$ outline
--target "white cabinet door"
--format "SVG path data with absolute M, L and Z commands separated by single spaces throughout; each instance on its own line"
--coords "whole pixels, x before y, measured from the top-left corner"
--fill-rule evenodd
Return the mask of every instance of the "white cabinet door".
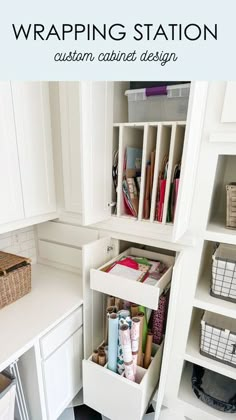
M 115 241 L 108 237 L 105 237 L 83 246 L 82 253 L 83 281 L 83 314 L 84 336 L 84 357 L 88 359 L 94 348 L 98 347 L 104 338 L 103 324 L 104 320 L 103 307 L 103 301 L 104 295 L 91 289 L 90 286 L 90 268 L 97 268 L 101 266 L 117 255 L 118 255 L 118 250 L 116 245 L 115 247 Z
M 46 399 L 48 415 L 48 420 L 56 420 L 63 411 L 78 392 L 82 386 L 82 343 L 83 339 L 82 334 L 82 327 L 76 332 L 50 356 L 46 360 L 42 362 L 44 378 Z
M 221 118 L 221 122 L 224 123 L 236 123 L 236 82 L 231 81 L 226 83 L 225 95 L 224 98 L 222 111 Z
M 43 82 L 12 82 L 12 88 L 13 104 L 14 108 L 17 140 L 22 184 L 25 215 L 26 218 L 54 212 L 56 208 L 54 174 L 53 161 L 50 110 L 49 99 L 48 84 Z
M 59 82 L 60 102 L 61 137 L 62 147 L 62 158 L 63 170 L 65 210 L 71 212 L 82 214 L 82 203 L 81 180 L 81 165 L 80 142 L 80 83 L 76 82 Z
M 80 82 L 80 114 L 81 122 L 80 126 L 81 146 L 82 174 L 82 186 L 83 224 L 87 225 L 102 221 L 110 217 L 111 213 L 110 203 L 111 205 L 112 179 L 112 159 L 113 105 L 113 83 L 109 82 Z
M 1 199 L 0 218 L 0 224 L 7 223 L 22 219 L 24 218 L 24 214 L 22 196 L 21 181 L 18 158 L 15 127 L 11 91 L 11 87 L 9 82 L 1 82 L 0 85 L 0 195 Z

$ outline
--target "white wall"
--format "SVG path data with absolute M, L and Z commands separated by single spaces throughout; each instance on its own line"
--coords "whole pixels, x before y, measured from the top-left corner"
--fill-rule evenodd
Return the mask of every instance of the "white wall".
M 32 227 L 28 227 L 0 235 L 0 250 L 3 251 L 15 254 L 22 256 L 31 258 L 33 264 L 36 262 L 36 245 L 34 227 L 30 226 Z

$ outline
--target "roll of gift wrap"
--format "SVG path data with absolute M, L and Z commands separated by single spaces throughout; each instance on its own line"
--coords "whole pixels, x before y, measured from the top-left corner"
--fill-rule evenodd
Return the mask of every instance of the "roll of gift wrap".
M 118 315 L 119 319 L 119 329 L 118 346 L 117 365 L 117 372 L 121 375 L 124 371 L 125 367 L 124 366 L 123 355 L 121 343 L 120 334 L 120 326 L 124 325 L 122 324 L 127 324 L 131 329 L 131 322 L 130 311 L 128 310 L 120 310 L 117 315 Z
M 131 381 L 135 381 L 135 377 L 134 373 L 133 362 L 131 346 L 131 342 L 130 331 L 129 327 L 127 324 L 123 324 L 120 328 L 121 345 L 122 347 L 123 355 L 125 370 L 125 377 Z
M 105 328 L 105 335 L 104 340 L 106 345 L 108 342 L 108 322 L 109 316 L 111 313 L 115 313 L 117 312 L 116 307 L 117 306 L 111 306 L 107 307 L 106 311 Z
M 109 320 L 108 341 L 108 369 L 112 370 L 114 372 L 118 371 L 117 370 L 117 361 L 118 341 L 118 318 L 117 314 L 113 313 L 109 315 Z
M 132 317 L 131 334 L 131 343 L 132 355 L 134 367 L 134 374 L 136 374 L 137 360 L 138 356 L 139 342 L 140 324 L 140 318 L 134 317 L 133 319 Z

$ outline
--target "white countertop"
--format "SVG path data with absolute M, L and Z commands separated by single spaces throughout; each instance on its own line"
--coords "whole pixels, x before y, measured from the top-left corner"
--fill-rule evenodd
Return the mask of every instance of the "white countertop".
M 0 372 L 17 358 L 30 348 L 39 337 L 43 335 L 82 304 L 82 281 L 79 275 L 44 265 L 36 264 L 32 266 L 32 290 L 29 294 L 0 310 Z

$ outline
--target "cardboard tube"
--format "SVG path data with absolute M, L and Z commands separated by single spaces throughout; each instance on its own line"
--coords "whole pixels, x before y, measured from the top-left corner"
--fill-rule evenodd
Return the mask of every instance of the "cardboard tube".
M 143 362 L 143 358 L 142 343 L 143 327 L 144 317 L 144 313 L 140 312 L 139 314 L 138 312 L 137 318 L 141 319 L 140 320 L 140 325 L 139 338 L 138 355 L 137 360 L 137 364 L 138 366 L 142 366 Z
M 146 347 L 146 342 L 148 330 L 146 315 L 146 308 L 142 306 L 139 306 L 139 311 L 138 316 L 141 313 L 145 314 L 144 315 L 143 323 L 142 340 L 142 350 L 144 354 Z
M 112 296 L 107 296 L 107 307 L 114 306 L 115 304 L 115 298 Z
M 119 298 L 115 298 L 115 305 L 117 308 L 117 313 L 121 308 L 121 299 Z
M 104 350 L 102 353 L 101 351 L 99 355 L 98 356 L 98 364 L 102 366 L 105 366 L 106 362 L 106 356 Z
M 153 334 L 150 332 L 148 332 L 146 343 L 146 348 L 144 356 L 144 361 L 143 366 L 146 370 L 148 368 L 151 362 L 151 354 L 152 350 Z
M 131 313 L 132 317 L 136 317 L 137 316 L 139 311 L 138 306 L 139 305 L 133 304 L 132 303 L 130 310 L 131 308 Z
M 92 356 L 92 360 L 94 363 L 98 363 L 98 350 L 94 350 Z

